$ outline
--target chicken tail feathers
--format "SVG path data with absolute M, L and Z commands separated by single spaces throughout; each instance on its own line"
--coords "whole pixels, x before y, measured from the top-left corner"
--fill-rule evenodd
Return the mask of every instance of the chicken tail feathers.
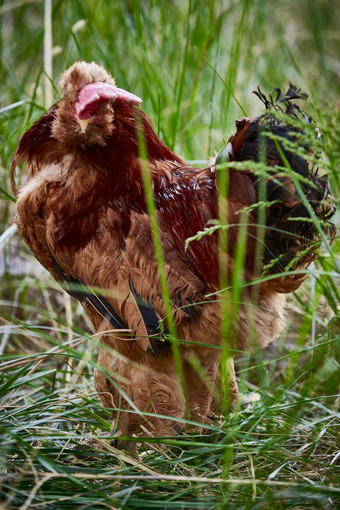
M 266 200 L 266 223 L 265 248 L 263 257 L 264 271 L 273 274 L 289 270 L 305 269 L 317 257 L 322 238 L 320 227 L 331 244 L 336 231 L 335 226 L 329 221 L 336 210 L 327 179 L 318 176 L 318 170 L 308 162 L 313 155 L 313 149 L 308 145 L 304 127 L 297 126 L 297 122 L 290 122 L 289 117 L 302 120 L 306 127 L 314 123 L 295 103 L 296 98 L 306 100 L 309 96 L 290 83 L 288 90 L 283 94 L 279 88 L 271 90 L 268 97 L 259 88 L 254 92 L 264 104 L 267 111 L 261 116 L 254 118 L 244 118 L 236 121 L 237 132 L 229 139 L 227 155 L 229 161 L 243 162 L 248 160 L 262 163 L 264 157 L 267 167 L 265 172 L 262 166 L 257 173 L 256 169 L 247 172 L 247 176 L 256 196 L 255 202 Z M 301 150 L 294 150 L 297 146 L 304 149 L 306 158 Z M 321 136 L 314 126 L 316 138 Z M 249 205 L 253 206 L 254 200 L 249 200 Z M 316 160 L 319 154 L 314 154 Z M 316 224 L 316 218 L 320 223 Z M 248 193 L 250 199 L 252 194 Z
M 268 98 L 261 90 L 259 86 L 256 91 L 252 91 L 264 104 L 267 110 L 270 110 L 283 113 L 287 115 L 291 115 L 296 116 L 296 112 L 301 112 L 300 108 L 294 103 L 291 101 L 298 99 L 308 100 L 309 95 L 303 92 L 295 86 L 290 83 L 288 89 L 286 93 L 282 93 L 281 88 L 276 88 L 271 90 Z

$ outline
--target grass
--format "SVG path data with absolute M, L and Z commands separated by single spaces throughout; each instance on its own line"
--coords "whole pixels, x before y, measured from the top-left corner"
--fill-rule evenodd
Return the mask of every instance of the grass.
M 237 362 L 239 386 L 244 397 L 241 406 L 215 422 L 203 435 L 143 440 L 136 459 L 113 448 L 111 415 L 101 406 L 92 383 L 98 342 L 84 313 L 38 265 L 18 235 L 8 236 L 0 244 L 0 268 L 3 272 L 0 293 L 0 445 L 1 484 L 0 499 L 3 508 L 71 508 L 84 509 L 119 508 L 196 509 L 336 508 L 339 504 L 339 333 L 340 329 L 339 268 L 340 238 L 336 237 L 330 252 L 325 248 L 301 289 L 289 298 L 287 327 L 275 347 L 264 353 L 241 352 Z M 336 110 L 339 99 L 339 35 L 337 23 L 340 13 L 338 2 L 277 0 L 207 2 L 103 1 L 53 0 L 53 94 L 56 101 L 59 96 L 58 82 L 61 72 L 77 59 L 94 60 L 111 70 L 119 85 L 143 98 L 143 108 L 166 143 L 186 160 L 203 162 L 220 150 L 234 129 L 234 119 L 259 113 L 261 105 L 251 92 L 259 85 L 266 92 L 275 87 L 286 88 L 290 80 L 311 95 L 309 109 L 325 140 L 319 170 L 328 174 L 334 197 L 340 196 L 340 117 Z M 0 7 L 1 23 L 0 144 L 0 233 L 6 231 L 13 221 L 15 206 L 9 180 L 9 162 L 19 137 L 45 109 L 45 81 L 43 68 L 44 2 L 1 2 Z M 236 301 L 239 290 L 236 284 L 232 296 Z

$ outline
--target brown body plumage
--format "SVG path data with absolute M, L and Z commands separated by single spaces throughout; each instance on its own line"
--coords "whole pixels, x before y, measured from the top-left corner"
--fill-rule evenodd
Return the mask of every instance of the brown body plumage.
M 184 418 L 185 400 L 177 376 L 169 342 L 165 340 L 166 323 L 162 322 L 165 312 L 144 194 L 136 130 L 136 111 L 139 99 L 116 88 L 111 76 L 98 65 L 77 62 L 63 75 L 64 96 L 22 136 L 13 160 L 13 175 L 18 164 L 25 163 L 28 179 L 18 194 L 17 223 L 21 234 L 36 257 L 85 307 L 97 332 L 103 332 L 98 361 L 104 372 L 96 370 L 95 379 L 97 389 L 104 406 L 115 409 L 131 409 L 129 399 L 139 410 L 179 418 Z M 206 294 L 219 290 L 218 233 L 190 242 L 186 251 L 184 242 L 217 218 L 217 189 L 215 164 L 202 170 L 187 165 L 158 138 L 145 114 L 138 109 L 148 156 L 148 167 L 153 184 L 169 289 L 178 338 L 191 342 L 180 346 L 189 408 L 193 419 L 204 423 L 211 412 L 212 394 L 188 361 L 190 356 L 196 356 L 213 385 L 217 383 L 219 368 L 219 350 L 198 344 L 221 345 L 220 304 L 215 297 L 207 299 Z M 284 325 L 284 293 L 293 291 L 303 282 L 303 275 L 273 279 L 259 285 L 256 292 L 244 291 L 238 312 L 236 333 L 230 344 L 243 350 L 253 327 L 260 346 L 264 347 L 279 335 Z M 228 170 L 229 193 L 228 214 L 228 250 L 227 273 L 231 276 L 241 210 L 254 204 L 258 199 L 258 182 L 254 172 L 232 169 Z M 179 432 L 178 423 L 156 417 L 143 419 L 136 413 L 122 413 L 119 418 L 119 434 L 141 433 L 141 425 L 155 435 L 172 435 Z M 229 154 L 231 160 L 257 159 L 246 152 L 248 135 L 258 138 L 259 119 L 242 119 L 237 125 L 237 133 L 230 139 Z M 267 218 L 279 224 L 280 211 L 287 216 L 300 200 L 291 179 L 286 178 L 282 186 L 271 191 L 281 203 L 268 209 Z M 257 227 L 257 213 L 255 207 L 247 213 L 248 233 L 243 277 L 249 282 L 254 276 Z M 286 258 L 285 265 L 318 236 L 313 232 L 302 238 L 298 232 L 280 244 L 280 255 Z M 313 179 L 322 191 L 313 192 L 304 184 L 304 191 L 312 193 L 314 202 L 328 194 L 325 184 Z M 295 261 L 293 268 L 305 268 L 318 254 L 314 248 L 309 255 Z M 266 240 L 276 246 L 278 238 L 269 229 Z M 238 392 L 233 372 L 231 373 L 231 391 L 234 398 Z M 279 263 L 275 262 L 269 271 L 283 271 Z M 281 162 L 277 154 L 269 162 L 272 166 Z M 330 207 L 325 207 L 323 216 L 330 215 Z M 265 252 L 263 264 L 272 258 Z M 118 330 L 125 328 L 131 330 L 129 335 Z M 117 332 L 104 333 L 114 326 Z

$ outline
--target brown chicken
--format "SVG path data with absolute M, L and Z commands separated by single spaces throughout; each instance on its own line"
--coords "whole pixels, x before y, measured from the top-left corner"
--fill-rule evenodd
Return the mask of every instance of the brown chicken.
M 270 101 L 257 91 L 269 111 L 254 119 L 244 118 L 236 122 L 237 131 L 216 161 L 259 161 L 260 148 L 265 149 L 268 172 L 264 180 L 266 191 L 266 227 L 263 252 L 257 250 L 257 238 L 262 227 L 258 227 L 258 203 L 263 180 L 249 163 L 249 169 L 220 166 L 228 175 L 227 230 L 220 230 L 220 236 L 227 236 L 228 254 L 218 257 L 218 229 L 185 245 L 187 239 L 202 231 L 218 218 L 217 181 L 216 163 L 202 170 L 187 165 L 157 137 L 149 120 L 139 108 L 140 98 L 116 87 L 114 80 L 106 70 L 94 63 L 77 62 L 62 76 L 63 98 L 48 110 L 21 138 L 12 162 L 13 184 L 17 165 L 24 163 L 28 178 L 18 194 L 17 222 L 20 233 L 38 260 L 68 292 L 82 303 L 97 333 L 102 333 L 95 382 L 101 401 L 118 419 L 117 435 L 148 433 L 157 436 L 174 435 L 185 430 L 181 423 L 187 406 L 194 421 L 205 424 L 209 419 L 213 399 L 210 387 L 218 385 L 221 338 L 221 303 L 219 297 L 219 263 L 223 262 L 227 280 L 232 277 L 234 256 L 239 234 L 240 211 L 246 207 L 247 237 L 243 273 L 244 282 L 249 283 L 265 269 L 266 274 L 278 274 L 277 278 L 244 287 L 241 305 L 230 319 L 234 325 L 228 345 L 239 350 L 245 349 L 251 335 L 262 348 L 279 336 L 284 324 L 285 294 L 298 288 L 306 276 L 302 273 L 281 274 L 285 269 L 304 270 L 317 256 L 323 233 L 310 220 L 311 214 L 319 219 L 324 233 L 331 240 L 336 229 L 328 222 L 334 209 L 327 181 L 318 177 L 305 159 L 290 152 L 284 144 L 262 136 L 269 131 L 288 140 L 303 140 L 303 132 L 275 115 L 278 110 L 295 118 L 304 118 L 293 100 L 302 96 L 292 85 L 287 94 Z M 167 322 L 145 198 L 136 124 L 136 117 L 139 121 L 147 150 L 147 167 L 152 180 L 168 285 L 183 370 L 186 399 L 177 374 L 167 327 Z M 233 367 L 230 363 L 231 394 L 236 398 L 237 388 Z M 202 378 L 189 362 L 194 356 L 206 374 Z M 292 166 L 293 175 L 277 167 Z M 259 270 L 255 253 L 261 253 Z

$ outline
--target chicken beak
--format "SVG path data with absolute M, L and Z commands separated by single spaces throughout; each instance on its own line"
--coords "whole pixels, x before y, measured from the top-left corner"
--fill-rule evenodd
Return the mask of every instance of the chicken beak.
M 76 116 L 76 119 L 78 123 L 80 126 L 82 134 L 84 134 L 85 133 L 88 126 L 88 125 L 92 119 L 91 117 L 83 119 L 80 119 L 80 118 Z

